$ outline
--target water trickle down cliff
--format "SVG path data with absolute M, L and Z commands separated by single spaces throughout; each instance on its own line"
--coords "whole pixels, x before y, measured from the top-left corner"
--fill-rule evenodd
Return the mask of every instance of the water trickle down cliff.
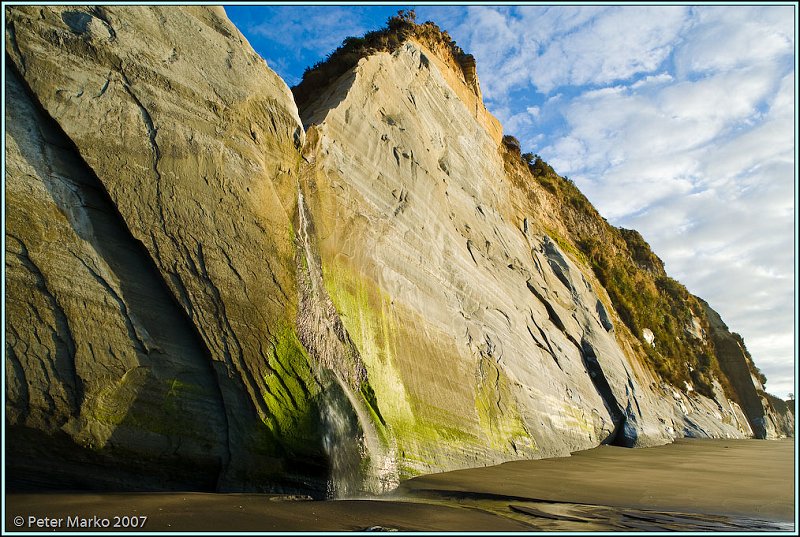
M 315 361 L 317 378 L 323 383 L 319 401 L 323 446 L 329 459 L 330 471 L 327 492 L 330 497 L 341 498 L 367 493 L 379 493 L 396 487 L 399 481 L 396 467 L 395 454 L 386 431 L 379 432 L 379 428 L 385 428 L 380 412 L 370 386 L 367 371 L 356 348 L 343 326 L 338 313 L 324 287 L 322 274 L 313 242 L 313 225 L 307 212 L 302 185 L 298 189 L 297 273 L 300 306 L 297 319 L 298 333 L 301 341 Z

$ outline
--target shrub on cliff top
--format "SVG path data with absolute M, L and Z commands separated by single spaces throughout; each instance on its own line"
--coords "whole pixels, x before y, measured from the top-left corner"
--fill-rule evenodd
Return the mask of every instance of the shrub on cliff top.
M 502 143 L 506 146 L 508 150 L 512 152 L 512 153 L 521 157 L 521 144 L 519 140 L 515 137 L 511 135 L 504 135 L 502 139 Z
M 356 66 L 360 59 L 378 52 L 393 52 L 404 42 L 411 38 L 415 38 L 430 48 L 440 48 L 449 52 L 456 63 L 463 66 L 472 57 L 464 52 L 450 37 L 446 31 L 442 31 L 435 23 L 428 21 L 422 24 L 416 24 L 416 13 L 412 10 L 400 10 L 398 14 L 388 19 L 385 28 L 369 32 L 360 37 L 347 37 L 341 45 L 323 60 L 306 69 L 300 83 L 292 88 L 298 108 L 302 108 L 313 95 L 318 95 L 320 91 L 350 69 Z

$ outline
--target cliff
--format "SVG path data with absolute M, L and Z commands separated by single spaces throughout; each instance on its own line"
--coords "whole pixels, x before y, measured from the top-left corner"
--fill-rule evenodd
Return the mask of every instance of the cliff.
M 259 58 L 219 8 L 153 6 L 96 8 L 15 6 L 7 9 L 6 106 L 7 467 L 10 487 L 310 491 L 335 495 L 384 490 L 415 474 L 517 459 L 562 455 L 606 442 L 632 447 L 665 443 L 678 436 L 767 437 L 789 434 L 793 419 L 780 414 L 742 368 L 749 369 L 749 355 L 712 311 L 670 278 L 639 234 L 610 227 L 571 184 L 539 160 L 527 164 L 483 105 L 473 60 L 433 25 L 394 19 L 389 28 L 346 46 L 347 59 L 316 65 L 294 92 Z
M 272 378 L 290 359 L 304 354 L 293 329 L 297 307 L 292 220 L 295 213 L 296 171 L 303 131 L 289 89 L 250 48 L 219 8 L 40 8 L 31 6 L 9 8 L 6 32 L 8 85 L 12 100 L 6 109 L 8 130 L 7 224 L 9 436 L 20 453 L 11 459 L 44 479 L 64 477 L 66 486 L 86 471 L 90 483 L 122 479 L 125 486 L 140 487 L 144 479 L 121 474 L 144 467 L 175 469 L 177 487 L 188 481 L 209 488 L 254 486 L 292 473 L 278 464 L 289 450 L 323 461 L 322 449 L 307 441 L 303 428 L 282 431 L 297 409 L 270 410 L 273 399 L 282 397 Z M 27 441 L 28 434 L 55 438 L 66 447 L 51 450 L 50 441 Z M 319 388 L 306 370 L 299 372 L 309 395 Z M 64 463 L 75 459 L 86 463 L 88 470 Z

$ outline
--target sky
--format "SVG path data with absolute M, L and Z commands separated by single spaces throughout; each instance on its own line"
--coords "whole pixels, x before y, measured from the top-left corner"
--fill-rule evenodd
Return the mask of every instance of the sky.
M 323 59 L 347 37 L 380 28 L 399 9 L 415 9 L 418 22 L 432 20 L 449 33 L 465 51 L 474 55 L 486 107 L 503 123 L 505 133 L 518 137 L 524 151 L 541 155 L 559 174 L 569 176 L 611 224 L 638 230 L 664 262 L 667 272 L 716 309 L 731 330 L 741 334 L 758 367 L 768 376 L 767 391 L 783 398 L 794 391 L 796 349 L 794 340 L 796 159 L 795 155 L 795 6 L 441 6 L 329 6 L 226 6 L 226 12 L 262 57 L 291 86 L 299 82 L 305 68 Z

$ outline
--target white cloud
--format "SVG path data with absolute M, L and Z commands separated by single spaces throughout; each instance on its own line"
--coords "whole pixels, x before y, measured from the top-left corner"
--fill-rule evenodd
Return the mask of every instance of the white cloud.
M 775 89 L 779 74 L 773 65 L 755 65 L 741 68 L 712 75 L 697 81 L 683 81 L 667 86 L 656 95 L 659 105 L 665 115 L 681 120 L 693 121 L 699 123 L 711 123 L 719 128 L 728 127 L 731 122 L 743 119 L 756 113 L 758 107 Z
M 585 23 L 579 30 L 559 37 L 546 48 L 539 58 L 532 58 L 531 82 L 541 91 L 546 93 L 561 85 L 603 84 L 626 79 L 639 73 L 647 73 L 656 70 L 670 52 L 669 45 L 683 25 L 685 8 L 676 5 L 673 7 L 621 7 L 607 8 Z
M 664 72 L 657 75 L 651 75 L 643 78 L 633 83 L 630 87 L 635 89 L 644 86 L 657 84 L 661 84 L 673 81 L 675 79 L 668 73 Z
M 781 397 L 793 389 L 794 211 L 795 148 L 794 127 L 793 15 L 791 6 L 754 7 L 738 6 L 689 8 L 673 7 L 587 7 L 471 8 L 455 34 L 461 45 L 476 55 L 481 82 L 491 109 L 500 110 L 506 131 L 543 147 L 538 151 L 559 172 L 570 176 L 605 216 L 616 224 L 638 229 L 666 264 L 668 272 L 717 309 L 731 329 L 743 335 L 754 358 L 769 378 L 768 388 Z M 558 88 L 559 94 L 534 97 L 534 90 L 548 95 Z
M 679 74 L 724 70 L 773 60 L 781 55 L 791 53 L 794 48 L 793 21 L 795 19 L 792 6 L 772 6 L 767 9 L 751 6 L 739 6 L 733 9 L 727 6 L 697 8 L 695 21 L 691 31 L 691 39 L 686 41 L 676 55 L 675 62 Z
M 525 33 L 520 25 L 519 20 L 510 15 L 510 10 L 506 8 L 472 6 L 468 8 L 466 18 L 451 34 L 460 36 L 458 42 L 466 40 L 469 44 L 469 51 L 481 60 L 478 64 L 478 73 L 481 80 L 484 95 L 489 99 L 495 95 L 507 92 L 512 86 L 526 84 L 528 68 L 525 63 L 526 57 L 519 53 Z
M 511 88 L 529 84 L 531 75 L 546 44 L 554 42 L 558 34 L 571 31 L 596 15 L 604 8 L 582 7 L 566 10 L 543 7 L 516 8 L 504 7 L 470 6 L 467 10 L 465 16 L 459 19 L 442 14 L 442 18 L 453 24 L 449 31 L 465 49 L 480 59 L 478 63 L 478 73 L 482 80 L 484 96 L 489 100 L 503 101 Z
M 533 116 L 527 111 L 523 111 L 515 113 L 508 107 L 500 107 L 494 109 L 494 114 L 504 127 L 506 132 L 520 132 L 525 128 L 533 124 Z
M 578 7 L 570 8 L 550 7 L 504 8 L 476 6 L 469 9 L 465 18 L 452 33 L 468 44 L 469 51 L 481 59 L 478 66 L 487 99 L 501 101 L 512 87 L 529 83 L 545 94 L 562 85 L 600 84 L 627 79 L 636 74 L 653 72 L 670 53 L 669 45 L 684 24 L 686 8 L 680 6 L 658 7 Z

